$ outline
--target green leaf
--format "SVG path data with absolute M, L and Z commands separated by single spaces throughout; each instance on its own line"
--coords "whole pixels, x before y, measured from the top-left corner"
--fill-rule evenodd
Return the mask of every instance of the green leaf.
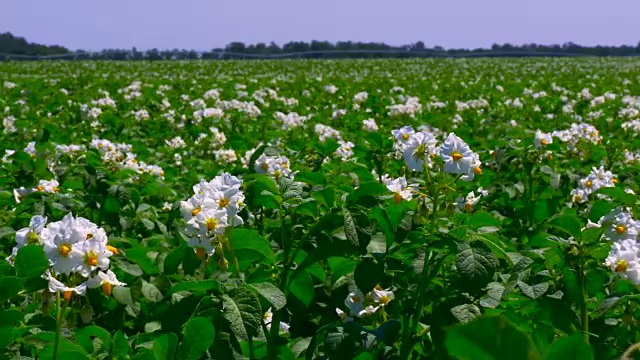
M 16 232 L 13 228 L 7 227 L 0 227 L 0 238 L 2 238 L 12 236 L 12 237 L 14 236 Z
M 0 348 L 5 348 L 13 343 L 17 339 L 24 334 L 27 330 L 26 328 L 10 327 L 0 327 Z
M 147 256 L 147 253 L 151 251 L 149 248 L 139 247 L 135 247 L 124 251 L 125 257 L 129 260 L 137 264 L 143 270 L 145 274 L 149 275 L 153 275 L 158 274 L 158 269 L 152 259 Z
M 592 347 L 585 343 L 584 335 L 577 333 L 570 336 L 564 337 L 553 342 L 544 358 L 546 360 L 590 360 L 594 359 L 594 353 Z
M 354 272 L 356 267 L 359 263 L 358 261 L 354 260 L 344 257 L 331 257 L 326 260 L 331 270 L 331 279 L 333 283 L 334 283 L 343 276 Z
M 120 210 L 120 204 L 116 198 L 112 196 L 109 196 L 105 201 L 103 207 L 107 212 L 112 213 L 118 213 Z
M 3 302 L 15 296 L 23 290 L 24 284 L 24 280 L 20 278 L 16 277 L 6 276 L 8 277 L 0 277 L 0 302 Z
M 175 285 L 170 288 L 167 295 L 169 296 L 175 293 L 185 291 L 189 291 L 195 294 L 202 294 L 207 292 L 211 290 L 219 290 L 219 282 L 216 280 L 201 280 L 199 281 L 186 281 L 179 283 Z
M 260 262 L 267 258 L 273 258 L 273 251 L 270 243 L 254 230 L 238 228 L 239 229 L 234 229 L 231 238 L 231 244 L 235 255 L 239 262 L 240 270 L 244 270 L 252 265 Z
M 142 284 L 141 291 L 142 295 L 148 300 L 154 302 L 158 302 L 162 300 L 163 299 L 163 295 L 162 294 L 158 288 L 152 284 L 149 283 L 144 280 L 142 280 Z
M 604 216 L 610 212 L 615 208 L 615 205 L 608 201 L 604 200 L 597 200 L 593 205 L 589 214 L 589 219 L 593 222 L 598 222 L 600 218 Z
M 170 334 L 166 334 L 157 338 L 153 341 L 153 345 L 152 350 L 156 360 L 174 360 L 177 347 L 178 343 L 178 338 L 175 334 L 171 333 Z
M 380 265 L 370 258 L 366 258 L 357 265 L 354 272 L 354 279 L 357 286 L 363 293 L 367 293 L 374 289 L 376 285 L 380 283 L 384 275 L 384 269 Z
M 213 342 L 215 334 L 215 331 L 210 319 L 204 318 L 193 318 L 185 325 L 184 334 L 178 353 L 178 359 L 185 360 L 199 360 Z
M 60 359 L 79 360 L 89 360 L 90 358 L 86 355 L 80 352 L 74 351 L 60 351 L 58 355 L 59 360 Z
M 491 227 L 489 226 L 499 227 L 501 223 L 490 214 L 482 211 L 479 211 L 474 213 L 468 218 L 466 223 L 470 228 L 475 230 L 482 227 Z
M 471 304 L 466 304 L 460 305 L 454 307 L 450 310 L 456 319 L 462 323 L 465 324 L 478 317 L 482 315 L 479 308 L 475 305 Z
M 23 339 L 24 343 L 30 344 L 41 350 L 39 354 L 39 358 L 44 359 L 49 359 L 53 358 L 54 348 L 54 344 L 56 335 L 54 332 L 44 331 L 26 337 Z M 82 354 L 86 354 L 86 351 L 80 346 L 75 344 L 66 338 L 61 336 L 59 344 L 59 353 L 72 352 Z M 79 357 L 72 357 L 73 359 L 77 359 Z M 87 359 L 86 357 L 81 359 Z
M 354 191 L 348 195 L 347 200 L 348 203 L 351 204 L 357 203 L 360 199 L 366 196 L 371 196 L 375 197 L 389 193 L 388 192 L 387 188 L 377 181 L 372 181 L 363 183 Z
M 525 295 L 533 299 L 536 299 L 545 294 L 549 287 L 549 283 L 545 282 L 531 286 L 521 281 L 518 281 L 517 285 Z
M 263 314 L 258 297 L 249 288 L 243 287 L 234 292 L 232 296 L 225 294 L 222 297 L 224 308 L 223 316 L 228 321 L 233 332 L 239 340 L 246 340 L 251 336 L 255 336 L 261 324 L 263 318 Z
M 532 342 L 523 332 L 516 328 L 503 317 L 489 316 L 484 316 L 463 325 L 459 325 L 448 331 L 446 335 L 445 346 L 450 355 L 455 358 L 463 360 L 532 360 L 537 358 L 537 352 Z
M 614 202 L 620 203 L 626 205 L 633 205 L 637 202 L 634 196 L 631 196 L 625 192 L 623 188 L 619 187 L 602 187 L 595 192 L 596 194 L 600 194 L 608 196 L 612 198 Z
M 319 185 L 323 185 L 327 182 L 324 175 L 322 172 L 318 172 L 300 171 L 295 176 L 295 180 L 297 181 L 306 183 L 311 186 Z
M 372 231 L 371 224 L 368 218 L 364 213 L 359 211 L 355 212 L 351 212 L 347 207 L 343 207 L 344 225 L 345 236 L 346 236 L 353 246 L 359 248 L 362 253 L 366 253 L 366 249 L 371 239 L 371 235 Z
M 35 244 L 31 244 L 20 248 L 16 256 L 14 265 L 15 267 L 16 273 L 19 277 L 27 279 L 34 277 L 40 277 L 49 267 L 49 262 L 44 252 L 43 246 Z
M 95 338 L 99 339 L 101 345 L 101 349 L 108 351 L 111 346 L 111 334 L 107 330 L 102 328 L 98 326 L 86 326 L 88 327 L 81 328 L 76 330 L 76 336 L 84 336 L 90 339 Z
M 270 283 L 259 283 L 255 284 L 248 284 L 253 288 L 272 305 L 275 310 L 279 310 L 286 305 L 286 297 L 284 293 L 280 289 L 274 285 Z
M 133 306 L 133 300 L 131 294 L 131 288 L 127 287 L 119 286 L 115 286 L 112 290 L 112 294 L 115 300 L 121 304 L 126 305 Z
M 114 360 L 127 359 L 129 354 L 131 353 L 131 349 L 129 344 L 126 339 L 122 331 L 118 330 L 113 336 L 112 349 L 111 353 Z
M 461 274 L 472 280 L 477 281 L 487 280 L 491 278 L 495 272 L 499 264 L 498 260 L 487 245 L 480 241 L 474 241 L 470 243 L 463 242 L 458 244 L 458 252 L 456 260 L 456 265 Z
M 314 296 L 314 288 L 313 281 L 310 275 L 305 271 L 301 271 L 294 275 L 289 284 L 289 291 L 297 298 L 307 307 L 311 304 Z
M 164 273 L 168 275 L 177 273 L 178 267 L 182 262 L 188 252 L 193 250 L 186 245 L 182 245 L 167 255 L 164 261 Z
M 553 217 L 548 223 L 548 225 L 556 228 L 568 234 L 577 240 L 581 238 L 582 235 L 581 232 L 582 225 L 580 221 L 577 216 L 568 214 L 570 215 L 561 215 Z

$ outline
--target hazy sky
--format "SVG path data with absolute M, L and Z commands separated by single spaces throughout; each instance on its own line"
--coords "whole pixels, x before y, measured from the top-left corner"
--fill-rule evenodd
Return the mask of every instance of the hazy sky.
M 98 50 L 104 48 L 182 48 L 203 50 L 222 46 L 234 40 L 249 43 L 274 41 L 280 45 L 290 40 L 343 40 L 384 42 L 395 46 L 422 40 L 428 46 L 440 45 L 444 47 L 490 47 L 494 42 L 520 44 L 533 42 L 547 44 L 571 41 L 585 45 L 606 44 L 610 45 L 635 44 L 640 40 L 640 24 L 637 19 L 640 12 L 640 0 L 438 0 L 155 0 L 0 0 L 0 32 L 8 31 L 34 42 L 63 45 L 71 49 Z

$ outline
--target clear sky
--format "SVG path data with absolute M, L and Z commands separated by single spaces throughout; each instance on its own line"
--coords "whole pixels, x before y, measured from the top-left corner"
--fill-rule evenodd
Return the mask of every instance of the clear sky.
M 32 42 L 63 45 L 71 49 L 98 50 L 105 48 L 181 48 L 203 50 L 221 47 L 232 41 L 250 43 L 274 41 L 281 45 L 291 40 L 366 41 L 384 42 L 391 45 L 402 45 L 422 40 L 426 46 L 461 47 L 489 47 L 494 43 L 531 43 L 548 44 L 572 41 L 584 45 L 636 45 L 640 39 L 640 0 L 402 0 L 97 0 L 0 0 L 0 32 L 9 31 Z

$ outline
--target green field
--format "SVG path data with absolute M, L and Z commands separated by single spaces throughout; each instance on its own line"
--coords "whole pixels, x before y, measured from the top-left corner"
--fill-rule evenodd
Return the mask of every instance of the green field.
M 0 275 L 0 359 L 548 359 L 617 359 L 640 338 L 640 265 L 638 181 L 640 166 L 640 63 L 633 59 L 498 59 L 151 62 L 0 62 L 0 237 Z

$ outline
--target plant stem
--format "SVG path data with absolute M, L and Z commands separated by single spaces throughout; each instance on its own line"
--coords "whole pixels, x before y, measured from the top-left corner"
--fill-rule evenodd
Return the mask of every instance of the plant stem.
M 249 356 L 250 360 L 256 359 L 255 358 L 255 356 L 253 344 L 253 336 L 249 336 L 248 339 L 249 352 Z
M 582 333 L 583 331 L 585 343 L 589 345 L 589 317 L 588 313 L 587 304 L 588 295 L 586 285 L 586 271 L 584 262 L 581 258 L 580 275 L 580 281 L 581 293 L 582 299 L 580 308 L 581 328 Z
M 276 344 L 279 334 L 282 311 L 282 309 L 273 312 L 270 331 L 268 339 L 268 359 L 276 359 L 278 354 Z M 280 212 L 281 228 L 281 245 L 284 252 L 284 259 L 283 270 L 281 276 L 281 284 L 280 288 L 285 291 L 287 283 L 287 277 L 289 269 L 290 252 L 291 248 L 287 242 L 287 236 L 285 236 L 285 227 L 286 223 L 285 218 L 286 214 L 283 215 L 282 208 Z
M 56 329 L 54 347 L 54 351 L 53 360 L 57 360 L 58 358 L 59 346 L 61 333 L 62 323 L 62 317 L 61 298 L 60 293 L 58 290 L 56 293 L 56 305 L 57 309 L 56 322 Z
M 429 269 L 427 265 L 428 257 L 425 248 L 425 257 L 421 274 L 420 275 L 418 283 L 417 312 L 408 318 L 406 322 L 403 325 L 402 341 L 400 353 L 400 359 L 407 359 L 409 356 L 413 345 L 412 334 L 416 332 L 424 307 L 426 300 L 426 289 L 428 286 L 429 279 L 431 278 Z M 429 237 L 435 235 L 437 215 L 439 209 L 439 204 L 438 200 L 441 190 L 439 186 L 435 186 L 434 189 L 432 201 L 431 226 L 429 233 Z M 428 181 L 431 180 L 429 176 Z
M 640 349 L 640 343 L 636 343 L 628 348 L 623 354 L 620 360 L 631 360 L 633 359 L 632 354 L 638 350 Z

